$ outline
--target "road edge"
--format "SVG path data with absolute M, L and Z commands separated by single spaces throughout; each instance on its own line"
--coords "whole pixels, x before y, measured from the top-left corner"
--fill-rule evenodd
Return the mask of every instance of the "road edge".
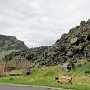
M 11 85 L 15 86 L 19 86 L 28 87 L 35 87 L 42 88 L 51 89 L 54 90 L 52 89 L 57 90 L 71 90 L 73 89 L 69 89 L 57 88 L 45 86 L 41 86 L 31 85 L 26 85 L 20 84 L 16 84 L 4 83 L 0 83 L 0 85 L 8 85 L 13 86 Z

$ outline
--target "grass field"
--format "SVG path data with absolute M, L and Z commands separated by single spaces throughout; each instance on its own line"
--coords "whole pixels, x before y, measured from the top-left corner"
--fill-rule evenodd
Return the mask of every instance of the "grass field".
M 84 72 L 87 70 L 90 70 L 90 64 L 88 63 L 89 64 L 82 66 L 84 67 L 77 68 L 72 71 L 68 73 L 64 72 L 62 72 L 59 65 L 58 66 L 50 67 L 34 68 L 31 70 L 31 75 L 27 76 L 22 76 L 12 77 L 8 76 L 10 77 L 1 77 L 0 80 L 1 83 L 8 83 L 23 84 L 31 85 L 44 86 L 54 87 L 67 89 L 82 90 L 90 90 L 90 75 L 86 75 Z M 72 80 L 73 84 L 72 85 L 68 84 L 59 84 L 54 80 L 55 76 L 59 76 L 60 75 L 68 75 L 73 77 L 73 82 Z

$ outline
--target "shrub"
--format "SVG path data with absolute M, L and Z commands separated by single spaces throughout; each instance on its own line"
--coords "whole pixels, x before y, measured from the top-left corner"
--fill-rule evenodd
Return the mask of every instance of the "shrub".
M 14 78 L 9 78 L 9 80 L 14 80 Z

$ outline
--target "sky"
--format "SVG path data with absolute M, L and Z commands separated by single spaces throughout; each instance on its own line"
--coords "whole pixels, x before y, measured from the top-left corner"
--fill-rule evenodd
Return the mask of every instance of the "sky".
M 63 33 L 67 33 L 71 28 L 77 25 L 79 25 L 80 21 L 84 20 L 87 21 L 90 17 L 90 0 L 0 0 L 0 34 L 6 35 L 10 35 L 15 36 L 19 39 L 25 42 L 25 44 L 29 47 L 36 47 L 40 46 L 53 45 L 57 39 L 61 39 L 60 38 Z

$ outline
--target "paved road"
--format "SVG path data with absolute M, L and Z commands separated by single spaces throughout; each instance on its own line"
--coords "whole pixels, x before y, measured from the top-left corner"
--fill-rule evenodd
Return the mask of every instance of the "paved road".
M 0 90 L 51 90 L 47 88 L 35 87 L 26 86 L 18 85 L 10 85 L 4 84 L 0 84 Z

